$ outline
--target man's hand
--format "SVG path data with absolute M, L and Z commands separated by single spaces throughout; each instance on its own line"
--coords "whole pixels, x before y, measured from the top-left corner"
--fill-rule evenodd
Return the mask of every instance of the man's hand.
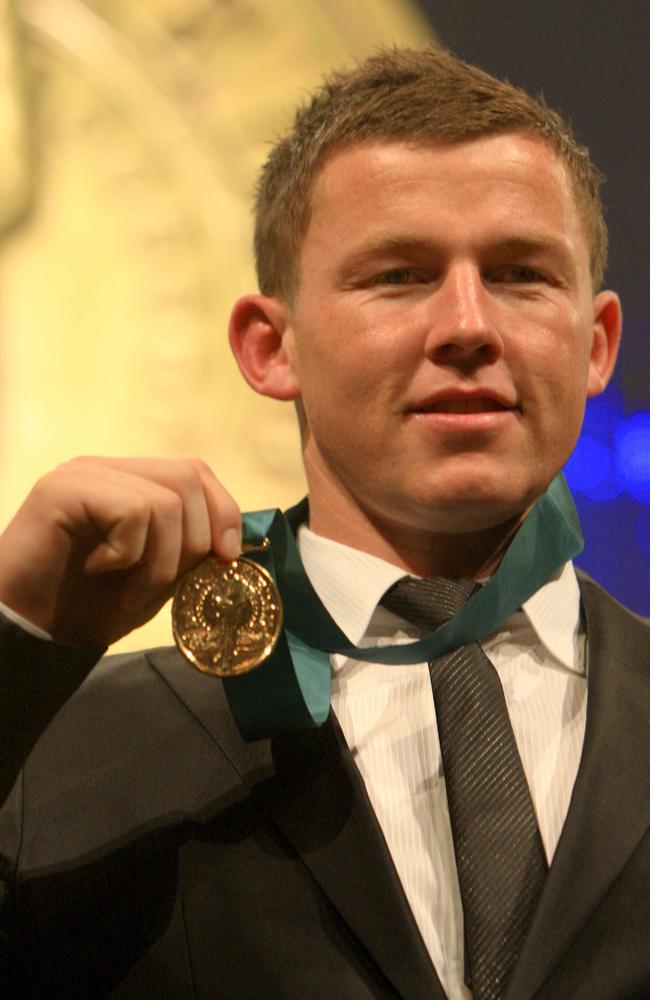
M 106 646 L 150 619 L 172 594 L 178 578 L 212 550 L 225 558 L 235 558 L 240 552 L 240 512 L 235 502 L 222 487 L 207 465 L 199 460 L 123 459 L 77 458 L 57 468 L 39 480 L 0 538 L 0 601 L 52 635 L 56 640 L 73 644 Z

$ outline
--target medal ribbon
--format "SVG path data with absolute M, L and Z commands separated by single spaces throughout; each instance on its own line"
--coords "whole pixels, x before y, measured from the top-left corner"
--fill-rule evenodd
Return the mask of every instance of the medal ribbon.
M 564 478 L 561 473 L 538 499 L 512 539 L 496 572 L 466 603 L 454 617 L 425 638 L 410 643 L 372 647 L 354 646 L 336 625 L 312 587 L 300 559 L 296 539 L 297 529 L 308 517 L 307 498 L 284 514 L 276 508 L 244 514 L 243 535 L 245 543 L 261 543 L 266 536 L 271 544 L 246 556 L 266 568 L 275 580 L 283 602 L 284 616 L 283 631 L 270 657 L 255 671 L 223 679 L 224 686 L 234 718 L 244 739 L 251 741 L 291 730 L 323 724 L 328 715 L 330 703 L 330 655 L 335 653 L 358 660 L 392 664 L 409 664 L 429 661 L 493 632 L 568 561 L 582 551 L 584 543 L 576 510 Z

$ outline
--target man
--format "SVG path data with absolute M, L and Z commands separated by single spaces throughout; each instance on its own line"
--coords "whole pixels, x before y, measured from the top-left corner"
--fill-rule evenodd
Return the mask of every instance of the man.
M 217 680 L 192 672 L 171 649 L 96 663 L 104 647 L 157 611 L 183 573 L 211 549 L 228 559 L 240 552 L 237 506 L 201 462 L 81 459 L 56 470 L 39 482 L 0 540 L 0 594 L 7 616 L 2 630 L 3 782 L 7 801 L 1 815 L 7 980 L 23 996 L 346 998 L 392 997 L 629 998 L 647 996 L 647 768 L 643 752 L 643 686 L 650 657 L 649 627 L 574 572 L 565 554 L 530 591 L 530 582 L 558 542 L 561 521 L 540 519 L 550 486 L 576 443 L 586 400 L 606 387 L 615 362 L 622 318 L 616 294 L 601 290 L 606 244 L 596 172 L 561 120 L 541 104 L 443 52 L 395 50 L 327 81 L 269 157 L 258 190 L 256 245 L 261 292 L 235 303 L 229 337 L 243 375 L 256 392 L 296 402 L 309 490 L 309 524 L 294 525 L 310 585 L 351 644 L 398 644 L 435 630 L 390 601 L 404 576 L 482 581 L 496 608 L 520 579 L 513 609 L 477 634 L 505 693 L 509 730 L 539 851 L 521 870 L 536 866 L 535 891 L 516 930 L 518 941 L 476 942 L 470 857 L 489 808 L 470 825 L 470 848 L 461 847 L 452 757 L 447 757 L 443 697 L 430 687 L 456 652 L 388 665 L 345 652 L 332 656 L 332 714 L 323 726 L 245 745 Z M 510 847 L 492 866 L 498 894 L 520 877 Z M 481 967 L 484 947 L 507 956 L 495 972 Z M 509 838 L 515 819 L 498 828 Z

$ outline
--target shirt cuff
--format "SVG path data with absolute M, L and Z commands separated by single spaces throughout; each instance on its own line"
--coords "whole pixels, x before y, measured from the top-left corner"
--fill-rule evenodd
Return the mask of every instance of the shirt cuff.
M 21 628 L 26 632 L 38 638 L 48 641 L 53 641 L 53 637 L 46 631 L 31 622 L 0 601 L 0 612 L 10 621 Z

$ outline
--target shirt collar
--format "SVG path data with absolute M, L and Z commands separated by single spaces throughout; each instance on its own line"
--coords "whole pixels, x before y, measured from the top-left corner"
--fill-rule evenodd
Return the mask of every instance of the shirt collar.
M 405 575 L 404 570 L 380 558 L 316 534 L 303 524 L 298 530 L 298 544 L 305 571 L 327 611 L 352 644 L 359 644 L 367 631 L 380 599 L 389 588 Z M 512 616 L 504 628 L 517 627 L 517 617 L 523 613 L 540 641 L 555 660 L 567 669 L 577 673 L 583 672 L 580 644 L 580 592 L 573 565 L 569 562 L 522 605 L 521 611 Z
M 298 546 L 306 573 L 327 611 L 352 644 L 358 644 L 365 634 L 379 602 L 386 590 L 405 575 L 404 570 L 378 557 L 316 534 L 303 524 L 298 529 Z
M 581 626 L 580 601 L 580 590 L 572 562 L 568 562 L 522 605 L 522 609 L 543 645 L 563 667 L 577 673 L 584 673 L 582 649 L 584 638 Z

